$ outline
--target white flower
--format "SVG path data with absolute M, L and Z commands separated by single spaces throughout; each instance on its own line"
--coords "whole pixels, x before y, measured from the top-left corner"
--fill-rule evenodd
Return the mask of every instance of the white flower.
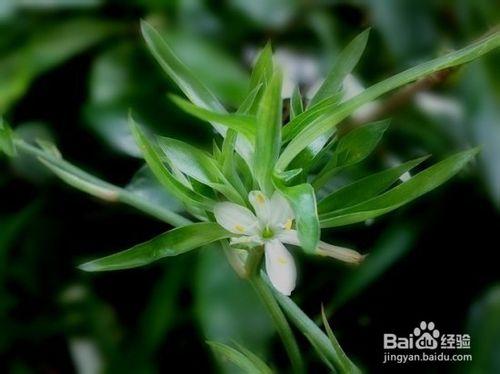
M 261 191 L 251 191 L 249 195 L 249 201 L 253 208 L 255 213 L 245 207 L 229 202 L 217 203 L 214 209 L 214 214 L 217 222 L 229 231 L 240 236 L 231 239 L 231 245 L 236 246 L 246 245 L 251 247 L 263 245 L 265 252 L 265 263 L 266 271 L 274 287 L 284 295 L 290 295 L 296 284 L 296 267 L 293 258 L 286 248 L 283 243 L 300 246 L 297 232 L 292 229 L 294 214 L 287 200 L 276 191 L 269 200 Z M 357 252 L 349 249 L 334 246 L 323 242 L 319 242 L 317 254 L 336 258 L 348 262 L 357 263 L 364 257 Z

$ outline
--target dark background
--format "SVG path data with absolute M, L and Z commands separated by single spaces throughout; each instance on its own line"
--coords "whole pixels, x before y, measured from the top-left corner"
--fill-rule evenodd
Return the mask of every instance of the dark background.
M 54 1 L 23 5 L 14 1 L 0 8 L 0 112 L 25 138 L 45 137 L 55 139 L 66 159 L 114 183 L 124 186 L 141 165 L 124 127 L 129 107 L 146 124 L 159 133 L 184 138 L 208 149 L 212 143 L 207 128 L 180 112 L 166 99 L 165 92 L 177 92 L 146 51 L 139 34 L 139 19 L 146 19 L 160 27 L 177 52 L 230 107 L 236 105 L 245 91 L 251 57 L 269 39 L 277 52 L 286 51 L 287 62 L 303 68 L 305 57 L 322 77 L 343 45 L 365 28 L 372 27 L 369 44 L 354 76 L 367 85 L 453 48 L 461 47 L 490 31 L 498 22 L 499 8 L 490 1 L 254 1 L 81 1 L 74 6 Z M 22 156 L 12 161 L 0 158 L 0 371 L 16 373 L 93 373 L 100 368 L 109 372 L 178 372 L 235 370 L 214 357 L 204 340 L 243 343 L 281 373 L 289 370 L 286 356 L 269 320 L 249 287 L 234 276 L 217 248 L 191 253 L 141 269 L 89 275 L 75 269 L 82 261 L 129 247 L 168 229 L 166 225 L 124 206 L 105 203 L 74 190 L 54 178 L 34 161 Z M 389 156 L 399 161 L 430 153 L 433 162 L 459 150 L 482 144 L 483 152 L 477 161 L 448 183 L 414 203 L 372 223 L 331 230 L 327 239 L 369 253 L 375 252 L 388 261 L 369 284 L 349 292 L 356 270 L 335 262 L 300 257 L 300 280 L 293 299 L 313 318 L 319 315 L 321 305 L 335 305 L 330 322 L 347 354 L 367 372 L 387 372 L 389 367 L 383 364 L 382 333 L 408 334 L 421 321 L 432 321 L 444 333 L 471 333 L 473 361 L 469 366 L 445 364 L 394 365 L 389 368 L 407 372 L 500 372 L 500 299 L 497 262 L 500 196 L 499 57 L 498 51 L 455 72 L 431 89 L 433 107 L 421 105 L 417 95 L 391 112 L 392 124 L 377 152 L 366 162 L 345 174 L 344 179 L 388 166 Z M 304 338 L 298 338 L 310 372 L 327 372 Z M 301 86 L 306 88 L 315 84 L 299 68 Z

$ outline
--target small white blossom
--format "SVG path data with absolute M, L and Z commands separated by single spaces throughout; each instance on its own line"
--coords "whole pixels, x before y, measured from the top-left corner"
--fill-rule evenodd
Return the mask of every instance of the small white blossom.
M 269 200 L 261 191 L 251 191 L 249 195 L 249 201 L 253 208 L 254 212 L 245 207 L 229 202 L 222 202 L 215 205 L 214 212 L 216 220 L 222 227 L 235 234 L 239 235 L 231 240 L 231 246 L 246 246 L 253 247 L 263 245 L 265 253 L 265 263 L 266 271 L 274 287 L 284 295 L 290 295 L 296 284 L 296 267 L 292 256 L 283 244 L 300 245 L 297 233 L 293 228 L 294 214 L 287 200 L 276 191 Z M 363 257 L 358 252 L 348 249 L 334 246 L 323 242 L 318 243 L 317 254 L 336 258 L 346 262 L 359 263 Z

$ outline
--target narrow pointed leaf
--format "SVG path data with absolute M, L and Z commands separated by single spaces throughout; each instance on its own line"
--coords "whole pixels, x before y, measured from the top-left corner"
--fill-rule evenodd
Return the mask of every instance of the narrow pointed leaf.
M 283 127 L 283 141 L 286 142 L 291 141 L 294 137 L 298 135 L 303 128 L 314 121 L 323 116 L 326 110 L 331 107 L 339 104 L 344 93 L 340 92 L 331 97 L 324 99 L 312 106 L 311 106 L 295 117 Z
M 372 175 L 368 176 L 343 187 L 327 196 L 318 203 L 318 211 L 320 214 L 339 209 L 345 208 L 370 199 L 374 197 L 388 188 L 393 184 L 405 173 L 418 165 L 428 157 L 426 156 L 405 163 Z
M 130 124 L 133 135 L 143 155 L 146 162 L 153 173 L 162 185 L 166 188 L 176 197 L 189 205 L 193 205 L 200 208 L 211 209 L 215 205 L 213 201 L 193 191 L 174 177 L 163 162 L 160 155 L 160 151 L 157 145 L 149 141 L 138 125 L 134 121 L 132 117 L 130 117 Z
M 321 215 L 321 227 L 336 227 L 363 221 L 384 214 L 410 202 L 437 187 L 445 182 L 457 173 L 478 153 L 478 149 L 474 148 L 451 156 L 419 173 L 407 181 L 374 198 L 347 208 L 338 210 Z
M 11 157 L 16 155 L 13 138 L 13 134 L 12 130 L 8 124 L 4 121 L 2 117 L 0 117 L 0 151 Z
M 304 108 L 303 107 L 303 103 L 302 98 L 299 87 L 297 86 L 296 86 L 293 92 L 292 96 L 290 100 L 290 118 L 291 120 L 302 113 Z
M 197 106 L 177 96 L 170 95 L 171 100 L 184 111 L 204 121 L 213 122 L 234 130 L 246 136 L 249 140 L 253 140 L 255 136 L 256 121 L 254 117 L 242 114 L 233 114 L 217 112 Z
M 249 93 L 238 109 L 236 113 L 243 114 L 252 115 L 256 115 L 258 108 L 259 98 L 263 90 L 263 85 L 264 84 L 260 83 L 249 92 Z
M 223 176 L 217 165 L 215 160 L 207 153 L 189 144 L 176 139 L 164 137 L 158 137 L 157 140 L 160 148 L 168 159 L 170 163 L 174 164 L 181 172 L 197 180 L 202 183 L 207 184 L 216 183 L 222 180 Z
M 174 256 L 184 253 L 215 241 L 230 237 L 231 234 L 215 223 L 207 222 L 205 223 L 198 223 L 176 228 L 158 236 L 147 242 L 135 246 L 127 250 L 116 253 L 109 256 L 85 263 L 79 266 L 80 269 L 86 271 L 103 271 L 127 269 L 146 265 L 165 257 Z
M 254 166 L 255 176 L 262 190 L 269 195 L 272 191 L 272 175 L 276 161 L 279 155 L 281 140 L 282 102 L 281 93 L 282 73 L 276 70 L 269 84 L 266 88 L 259 106 L 257 117 L 258 124 L 254 160 Z
M 243 204 L 243 200 L 235 189 L 228 181 L 218 166 L 217 163 L 210 155 L 191 145 L 178 140 L 164 137 L 158 137 L 158 143 L 171 165 L 175 166 L 179 171 L 200 182 L 211 187 L 225 195 L 228 199 Z
M 371 123 L 355 129 L 350 132 L 339 140 L 338 144 L 330 160 L 319 173 L 313 181 L 313 185 L 317 190 L 321 187 L 339 170 L 359 162 L 366 158 L 375 148 L 380 141 L 389 124 L 389 120 L 384 120 Z
M 311 122 L 297 122 L 285 131 L 289 138 L 293 138 L 281 155 L 276 167 L 280 169 L 285 169 L 292 160 L 306 147 L 315 139 L 328 131 L 363 105 L 394 89 L 440 70 L 467 63 L 500 46 L 500 32 L 497 32 L 488 37 L 457 51 L 445 55 L 417 66 L 395 75 L 370 87 L 359 94 L 339 105 L 325 106 L 321 110 L 322 115 L 317 115 L 315 120 Z
M 141 30 L 148 47 L 157 61 L 169 76 L 178 86 L 183 92 L 195 105 L 221 112 L 225 111 L 222 105 L 212 92 L 211 92 L 176 55 L 171 48 L 156 30 L 151 25 L 144 21 L 141 21 Z
M 369 33 L 369 29 L 364 31 L 354 38 L 342 51 L 336 59 L 332 67 L 325 80 L 311 100 L 309 104 L 311 106 L 336 93 L 341 87 L 343 81 L 347 75 L 351 73 L 354 68 L 357 64 L 367 44 Z
M 247 351 L 241 352 L 241 348 L 238 350 L 227 345 L 221 343 L 215 342 L 206 342 L 214 351 L 222 356 L 234 364 L 245 373 L 256 373 L 269 374 L 273 373 L 271 369 L 261 360 L 257 356 L 252 353 L 252 356 L 249 356 Z
M 260 53 L 255 62 L 254 68 L 253 68 L 250 80 L 250 90 L 252 90 L 260 84 L 263 84 L 265 87 L 269 83 L 273 75 L 274 70 L 272 57 L 272 48 L 270 43 L 267 43 L 263 50 Z
M 329 339 L 333 347 L 336 352 L 343 367 L 346 372 L 355 373 L 359 373 L 359 369 L 353 365 L 341 347 L 331 328 L 329 324 L 323 307 L 322 306 L 321 311 L 323 323 Z

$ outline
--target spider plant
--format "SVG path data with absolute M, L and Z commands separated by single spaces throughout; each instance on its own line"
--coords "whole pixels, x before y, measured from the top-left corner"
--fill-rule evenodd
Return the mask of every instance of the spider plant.
M 423 169 L 421 165 L 427 157 L 421 157 L 364 177 L 331 192 L 329 181 L 345 169 L 365 159 L 375 148 L 389 125 L 388 119 L 367 123 L 345 132 L 339 131 L 339 125 L 362 106 L 399 87 L 441 70 L 469 62 L 499 46 L 500 36 L 498 32 L 467 47 L 416 66 L 375 84 L 350 99 L 346 99 L 342 87 L 343 80 L 354 69 L 368 41 L 368 30 L 351 41 L 340 54 L 321 86 L 313 96 L 307 99 L 296 89 L 288 102 L 288 111 L 283 108 L 281 69 L 274 62 L 270 44 L 265 46 L 255 61 L 246 98 L 237 108 L 229 111 L 179 58 L 151 25 L 142 21 L 142 34 L 153 56 L 186 97 L 170 96 L 180 109 L 201 120 L 213 129 L 214 140 L 212 153 L 178 140 L 151 134 L 130 115 L 130 129 L 147 166 L 165 190 L 183 204 L 185 214 L 173 212 L 142 195 L 99 179 L 64 160 L 54 143 L 41 142 L 30 144 L 17 136 L 5 122 L 0 122 L 0 147 L 6 154 L 13 157 L 19 152 L 31 154 L 68 184 L 101 199 L 128 204 L 175 227 L 149 241 L 120 252 L 82 264 L 80 268 L 85 271 L 103 271 L 125 269 L 146 265 L 165 257 L 174 256 L 199 248 L 213 249 L 212 243 L 219 243 L 236 272 L 251 283 L 269 312 L 285 346 L 295 372 L 304 372 L 304 367 L 299 349 L 289 324 L 293 323 L 306 337 L 331 371 L 345 373 L 359 371 L 342 351 L 324 315 L 325 333 L 288 297 L 297 285 L 294 259 L 284 244 L 299 248 L 308 255 L 333 258 L 353 264 L 362 262 L 365 254 L 321 241 L 321 230 L 363 222 L 393 211 L 437 187 L 458 173 L 477 154 L 478 149 L 465 150 Z M 212 347 L 243 367 L 265 372 L 270 369 L 250 352 L 212 343 Z M 411 178 L 401 178 L 411 172 Z

